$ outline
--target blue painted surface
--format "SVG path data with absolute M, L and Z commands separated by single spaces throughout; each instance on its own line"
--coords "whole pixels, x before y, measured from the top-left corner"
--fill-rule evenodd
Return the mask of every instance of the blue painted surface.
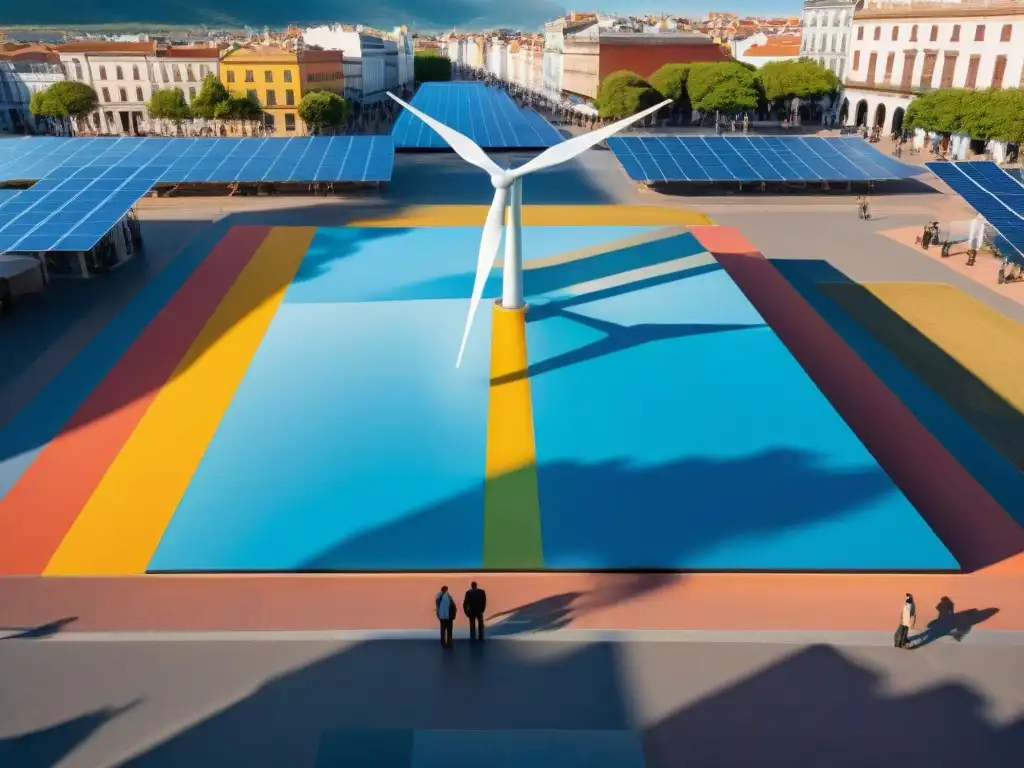
M 791 283 L 901 400 L 915 416 L 946 448 L 953 456 L 1020 525 L 1024 526 L 1024 476 L 970 426 L 967 422 L 936 393 L 908 370 L 869 333 L 840 307 L 817 290 L 814 283 L 824 281 L 844 281 L 846 277 L 825 262 L 799 260 L 777 261 L 773 263 Z
M 430 569 L 479 567 L 482 562 L 483 491 L 488 387 L 490 313 L 482 312 L 461 369 L 454 366 L 466 306 L 463 300 L 364 304 L 282 304 L 150 564 L 150 570 Z
M 101 331 L 85 349 L 0 431 L 0 499 L 9 491 L 35 459 L 47 443 L 54 438 L 136 339 L 204 259 L 227 230 L 222 227 L 213 227 L 195 240 L 158 274 L 153 276 L 128 305 Z M 159 386 L 162 382 L 140 382 L 138 396 L 147 394 L 152 386 Z
M 782 569 L 956 569 L 956 562 L 729 279 L 715 268 L 683 272 L 683 279 L 573 307 L 590 322 L 585 326 L 544 306 L 528 327 L 545 564 L 551 568 Z M 716 314 L 694 317 L 695 294 Z
M 591 768 L 643 768 L 646 764 L 638 732 L 625 730 L 492 730 L 462 729 L 458 730 L 419 730 L 414 733 L 411 768 L 449 768 L 453 766 L 478 766 L 482 768 L 566 768 L 570 766 L 587 766 Z

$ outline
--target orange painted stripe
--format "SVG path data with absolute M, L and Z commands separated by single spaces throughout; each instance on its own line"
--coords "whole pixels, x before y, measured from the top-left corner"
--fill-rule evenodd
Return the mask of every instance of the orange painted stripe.
M 978 482 L 921 423 L 904 404 L 824 319 L 811 307 L 787 280 L 739 231 L 726 227 L 693 227 L 693 234 L 713 255 L 764 318 L 837 411 L 967 572 L 999 564 L 1016 568 L 1020 560 L 1013 557 L 1024 551 L 1024 531 Z
M 0 574 L 41 574 L 43 570 L 146 411 L 271 229 L 253 226 L 232 228 L 115 365 L 56 437 L 44 449 L 11 490 L 0 501 Z

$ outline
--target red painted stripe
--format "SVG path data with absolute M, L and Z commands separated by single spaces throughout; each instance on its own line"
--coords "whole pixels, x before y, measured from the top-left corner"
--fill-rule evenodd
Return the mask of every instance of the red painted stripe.
M 232 228 L 129 348 L 60 432 L 43 450 L 10 491 L 0 501 L 0 574 L 41 574 L 43 570 L 123 446 L 236 279 L 269 233 L 270 226 Z
M 819 316 L 787 280 L 738 230 L 726 227 L 692 227 L 692 231 L 705 248 L 712 253 L 882 467 L 903 492 L 965 570 L 974 570 L 996 564 L 1024 551 L 1024 532 L 964 467 L 942 445 L 825 320 Z

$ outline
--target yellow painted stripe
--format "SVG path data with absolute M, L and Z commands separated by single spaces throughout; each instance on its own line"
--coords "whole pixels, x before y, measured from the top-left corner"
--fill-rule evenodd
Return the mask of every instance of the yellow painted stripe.
M 546 206 L 528 205 L 523 207 L 523 223 L 527 226 L 692 226 L 713 224 L 707 216 L 697 211 L 663 206 L 597 205 L 589 206 Z M 452 205 L 448 206 L 418 206 L 405 209 L 398 213 L 350 220 L 347 225 L 353 227 L 398 227 L 483 226 L 489 206 Z
M 45 570 L 46 575 L 123 575 L 144 573 L 157 546 L 194 473 L 313 238 L 315 227 L 274 228 L 240 275 L 112 464 Z
M 484 547 L 484 567 L 490 569 L 530 569 L 543 567 L 541 528 L 536 471 L 536 457 L 530 381 L 527 375 L 526 310 L 504 310 L 495 302 L 493 308 L 490 388 L 486 456 Z

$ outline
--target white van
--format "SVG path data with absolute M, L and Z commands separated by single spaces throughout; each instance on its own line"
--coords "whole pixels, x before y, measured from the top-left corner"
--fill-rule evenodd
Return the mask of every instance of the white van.
M 41 292 L 45 286 L 45 277 L 41 262 L 34 257 L 8 254 L 0 254 L 0 317 L 10 310 L 12 303 L 17 297 L 31 293 Z

